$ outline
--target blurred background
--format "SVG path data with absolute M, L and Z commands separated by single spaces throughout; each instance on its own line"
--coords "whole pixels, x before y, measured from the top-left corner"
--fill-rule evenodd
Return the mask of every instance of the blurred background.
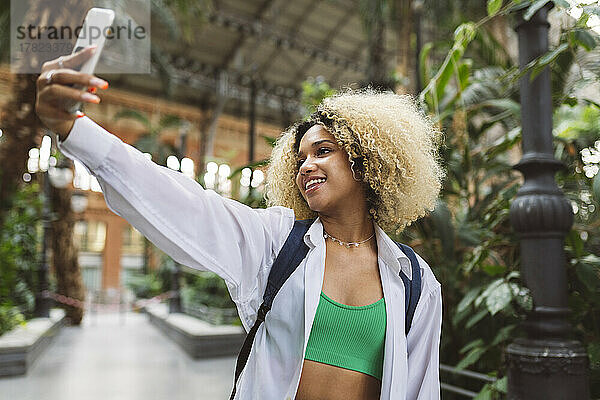
M 524 177 L 512 167 L 522 159 L 522 101 L 518 82 L 539 76 L 548 77 L 550 90 L 538 94 L 548 98 L 554 158 L 565 166 L 554 175 L 575 221 L 564 234 L 566 300 L 571 331 L 562 338 L 580 342 L 584 350 L 591 398 L 600 398 L 600 166 L 600 6 L 597 1 L 556 1 L 547 15 L 549 48 L 519 68 L 519 54 L 523 54 L 515 27 L 547 8 L 546 1 L 404 0 L 151 0 L 151 74 L 100 75 L 111 83 L 100 104 L 86 106 L 86 114 L 127 143 L 132 144 L 157 163 L 180 172 L 220 194 L 255 207 L 264 207 L 265 164 L 275 139 L 291 124 L 309 115 L 322 98 L 346 87 L 371 87 L 414 95 L 422 108 L 446 133 L 441 153 L 447 176 L 439 202 L 434 212 L 393 237 L 412 246 L 432 267 L 442 286 L 444 308 L 441 353 L 443 399 L 494 399 L 507 397 L 507 347 L 515 338 L 528 335 L 522 322 L 535 305 L 531 289 L 522 278 L 519 239 L 511 225 L 510 206 Z M 224 282 L 211 273 L 194 271 L 170 259 L 121 218 L 107 209 L 98 183 L 79 162 L 72 163 L 57 151 L 54 136 L 44 129 L 34 113 L 36 75 L 12 74 L 9 63 L 9 3 L 0 4 L 0 362 L 3 338 L 13 337 L 39 319 L 49 318 L 51 327 L 69 325 L 37 363 L 22 362 L 36 380 L 69 351 L 78 337 L 94 339 L 93 329 L 122 329 L 124 336 L 139 327 L 154 345 L 172 340 L 180 345 L 174 364 L 218 357 L 222 393 L 209 398 L 224 398 L 231 386 L 234 357 L 244 335 Z M 219 330 L 230 341 L 215 355 L 178 336 L 177 330 Z M 13 378 L 23 370 L 13 365 L 4 371 L 0 385 L 17 399 L 35 395 L 35 389 L 21 390 L 27 378 Z M 31 5 L 31 13 L 47 12 L 50 18 L 81 21 L 88 7 L 42 11 Z M 172 315 L 190 318 L 178 326 Z M 135 313 L 153 308 L 147 319 Z M 188 388 L 199 396 L 203 387 Z M 164 398 L 154 392 L 143 398 Z M 138 398 L 133 390 L 125 398 Z

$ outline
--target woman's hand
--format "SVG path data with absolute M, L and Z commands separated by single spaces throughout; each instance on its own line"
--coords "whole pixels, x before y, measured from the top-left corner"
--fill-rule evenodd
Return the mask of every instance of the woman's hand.
M 92 75 L 81 73 L 72 69 L 79 66 L 93 55 L 96 49 L 95 47 L 89 47 L 72 55 L 58 58 L 43 64 L 41 73 L 37 81 L 36 113 L 46 127 L 57 134 L 61 140 L 65 140 L 79 114 L 72 114 L 65 110 L 77 102 L 94 103 L 100 103 L 100 98 L 93 94 L 97 88 L 105 89 L 109 86 L 107 82 Z M 91 93 L 85 90 L 79 90 L 78 87 L 90 88 Z

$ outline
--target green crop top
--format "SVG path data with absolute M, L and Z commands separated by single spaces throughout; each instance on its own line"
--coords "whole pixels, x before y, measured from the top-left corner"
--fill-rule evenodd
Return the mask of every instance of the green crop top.
M 374 303 L 363 306 L 350 306 L 336 302 L 322 292 L 307 345 L 305 359 L 319 362 L 364 373 L 381 380 L 383 367 L 383 358 L 386 323 L 386 308 L 384 298 Z

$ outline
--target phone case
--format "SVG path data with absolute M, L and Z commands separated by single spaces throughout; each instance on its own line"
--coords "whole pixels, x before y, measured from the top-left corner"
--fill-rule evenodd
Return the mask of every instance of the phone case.
M 93 74 L 106 41 L 106 37 L 112 35 L 111 26 L 115 18 L 115 14 L 113 10 L 95 7 L 90 9 L 87 13 L 72 53 L 73 54 L 85 48 L 93 45 L 97 46 L 95 54 L 88 60 L 81 65 L 78 69 L 82 73 Z M 79 102 L 67 108 L 70 113 L 75 113 L 82 109 L 82 103 Z M 83 90 L 83 87 L 78 87 L 78 89 Z

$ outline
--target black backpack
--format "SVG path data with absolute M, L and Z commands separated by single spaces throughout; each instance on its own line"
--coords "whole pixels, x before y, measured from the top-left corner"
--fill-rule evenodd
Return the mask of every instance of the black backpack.
M 295 221 L 292 231 L 287 238 L 270 271 L 266 288 L 263 297 L 263 301 L 257 313 L 257 319 L 246 337 L 237 359 L 233 389 L 230 400 L 234 399 L 237 381 L 247 362 L 257 330 L 265 318 L 267 313 L 271 308 L 273 300 L 281 287 L 305 257 L 309 250 L 304 242 L 303 238 L 314 219 Z M 412 271 L 412 281 L 400 271 L 400 275 L 405 287 L 405 297 L 406 313 L 405 318 L 406 334 L 408 334 L 421 292 L 421 277 L 419 263 L 413 250 L 408 246 L 395 242 L 410 260 Z

